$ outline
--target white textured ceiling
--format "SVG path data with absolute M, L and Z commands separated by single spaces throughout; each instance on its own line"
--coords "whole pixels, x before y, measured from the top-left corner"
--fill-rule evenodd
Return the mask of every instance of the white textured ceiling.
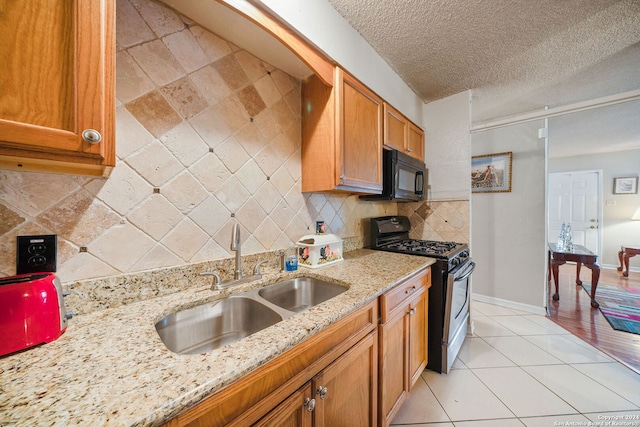
M 401 0 L 391 1 L 369 0 L 327 0 L 369 43 L 426 103 L 474 88 L 475 106 L 473 121 L 477 122 L 537 109 L 546 105 L 556 106 L 640 88 L 640 1 L 584 0 Z M 616 61 L 615 80 L 604 78 L 612 67 L 610 61 Z

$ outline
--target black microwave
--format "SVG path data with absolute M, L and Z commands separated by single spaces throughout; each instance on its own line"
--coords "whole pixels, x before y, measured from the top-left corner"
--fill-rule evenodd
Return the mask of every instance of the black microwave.
M 383 152 L 383 187 L 382 194 L 378 195 L 373 195 L 359 196 L 364 200 L 381 200 L 411 202 L 420 201 L 424 199 L 427 183 L 427 171 L 423 162 L 407 155 L 397 150 L 385 150 Z

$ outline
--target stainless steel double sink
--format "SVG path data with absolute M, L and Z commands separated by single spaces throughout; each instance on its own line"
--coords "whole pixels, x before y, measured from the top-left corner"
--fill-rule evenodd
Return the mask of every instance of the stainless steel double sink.
M 297 313 L 328 300 L 346 291 L 346 287 L 309 277 L 296 277 L 262 288 L 179 311 L 167 316 L 155 324 L 156 331 L 167 348 L 173 352 L 183 354 L 196 354 L 213 350 L 240 340 L 250 335 L 277 323 Z

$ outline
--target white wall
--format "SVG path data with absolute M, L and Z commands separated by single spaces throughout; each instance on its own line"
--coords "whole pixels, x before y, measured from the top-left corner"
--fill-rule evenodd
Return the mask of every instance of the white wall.
M 508 193 L 472 193 L 472 232 L 471 245 L 472 255 L 477 264 L 473 279 L 474 294 L 479 294 L 490 299 L 505 300 L 536 308 L 545 307 L 545 287 L 546 283 L 545 266 L 547 257 L 545 227 L 545 141 L 537 138 L 539 128 L 544 126 L 541 120 L 472 134 L 472 156 L 513 151 L 512 176 L 512 191 Z
M 624 151 L 549 159 L 549 173 L 594 170 L 603 170 L 602 208 L 603 216 L 601 221 L 602 235 L 602 252 L 599 263 L 604 267 L 617 267 L 619 263 L 617 254 L 623 244 L 640 244 L 640 221 L 629 220 L 636 209 L 640 208 L 640 194 L 613 194 L 613 181 L 614 177 L 636 176 L 640 175 L 640 150 L 630 150 Z M 640 257 L 630 258 L 630 267 L 640 269 Z M 550 144 L 553 144 L 553 121 L 550 119 Z M 607 206 L 606 201 L 612 201 L 616 206 Z
M 470 169 L 471 143 L 469 130 L 470 124 L 470 91 L 466 91 L 425 105 L 423 116 L 423 121 L 425 125 L 425 163 L 429 171 L 429 185 L 428 200 L 433 201 L 458 200 L 470 200 Z
M 417 124 L 421 125 L 423 103 L 400 77 L 393 70 L 326 0 L 260 0 L 263 4 L 294 28 L 367 86 Z

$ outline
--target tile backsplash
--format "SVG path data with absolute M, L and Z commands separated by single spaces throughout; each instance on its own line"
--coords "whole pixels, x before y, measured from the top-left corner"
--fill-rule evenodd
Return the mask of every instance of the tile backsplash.
M 238 221 L 243 239 L 243 255 L 285 248 L 304 234 L 314 233 L 316 220 L 325 220 L 327 231 L 343 237 L 355 237 L 368 246 L 368 223 L 362 219 L 411 211 L 412 221 L 432 211 L 439 217 L 443 206 L 400 207 L 394 203 L 362 202 L 355 196 L 301 192 L 300 148 L 301 138 L 300 98 L 301 82 L 203 28 L 196 23 L 151 0 L 117 0 L 116 116 L 117 164 L 109 178 L 8 171 L 0 171 L 0 275 L 15 275 L 15 243 L 17 235 L 58 234 L 58 275 L 65 282 L 182 265 L 230 257 L 231 226 Z M 450 214 L 448 222 L 459 233 L 468 234 L 468 201 L 461 215 Z M 429 227 L 444 239 L 461 240 L 434 221 Z M 422 234 L 430 221 L 426 218 Z

